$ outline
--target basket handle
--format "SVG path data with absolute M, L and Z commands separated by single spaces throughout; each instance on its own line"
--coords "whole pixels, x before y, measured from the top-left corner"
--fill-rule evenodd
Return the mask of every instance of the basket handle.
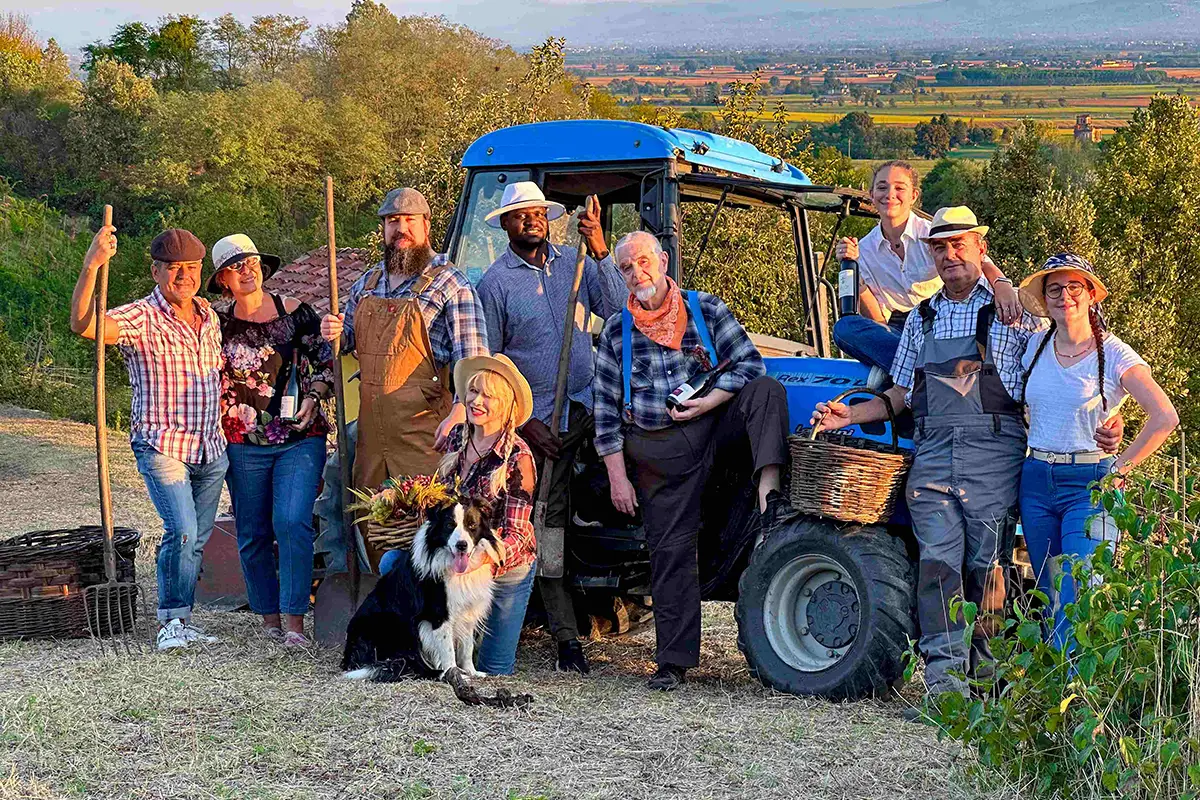
M 886 395 L 873 389 L 864 387 L 857 387 L 841 393 L 828 402 L 840 402 L 847 397 L 857 394 L 869 394 L 881 399 L 884 403 L 892 436 L 892 447 L 894 452 L 898 453 L 900 449 L 898 445 L 898 436 L 896 428 L 896 420 L 891 401 Z M 811 429 L 810 440 L 814 440 L 821 426 L 822 420 L 818 420 Z

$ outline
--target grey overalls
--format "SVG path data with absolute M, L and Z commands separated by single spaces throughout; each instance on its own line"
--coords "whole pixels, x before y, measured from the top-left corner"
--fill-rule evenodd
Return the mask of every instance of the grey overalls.
M 951 622 L 948 605 L 958 595 L 979 605 L 981 621 L 986 610 L 1001 611 L 1004 594 L 1001 551 L 1010 546 L 1009 530 L 1018 500 L 1019 478 L 1027 447 L 1022 407 L 1006 391 L 993 360 L 988 335 L 995 316 L 994 304 L 987 304 L 979 310 L 975 335 L 941 340 L 933 338 L 934 310 L 927 299 L 919 307 L 924 338 L 915 369 L 911 403 L 917 425 L 916 452 L 907 485 L 907 500 L 920 550 L 917 602 L 921 636 L 919 646 L 926 659 L 925 680 L 930 693 L 967 690 L 959 673 L 984 675 L 992 659 L 984 625 L 978 625 L 969 648 L 964 642 L 962 616 Z

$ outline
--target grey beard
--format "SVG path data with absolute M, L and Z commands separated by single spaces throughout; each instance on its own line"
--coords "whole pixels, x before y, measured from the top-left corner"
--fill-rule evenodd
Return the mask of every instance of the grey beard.
M 652 299 L 657 293 L 657 286 L 651 286 L 644 289 L 639 289 L 634 292 L 636 299 L 640 302 L 646 302 Z
M 405 278 L 411 277 L 421 272 L 431 264 L 435 254 L 427 242 L 425 245 L 404 248 L 400 248 L 389 245 L 385 246 L 384 261 L 389 274 Z

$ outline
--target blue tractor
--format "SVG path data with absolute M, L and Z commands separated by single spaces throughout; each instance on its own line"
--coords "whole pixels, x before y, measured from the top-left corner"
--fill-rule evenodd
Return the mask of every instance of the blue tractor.
M 684 216 L 694 216 L 710 232 L 718 214 L 768 210 L 779 217 L 766 233 L 780 237 L 774 252 L 788 252 L 799 288 L 798 341 L 752 335 L 765 358 L 768 372 L 786 386 L 792 430 L 804 428 L 815 403 L 866 384 L 868 370 L 857 362 L 834 358 L 829 335 L 837 305 L 812 241 L 813 212 L 831 216 L 836 225 L 850 216 L 875 217 L 869 198 L 861 191 L 814 185 L 800 170 L 744 142 L 704 132 L 609 120 L 575 120 L 522 125 L 495 131 L 476 140 L 464 154 L 465 187 L 447 236 L 446 251 L 474 281 L 508 247 L 504 233 L 484 224 L 485 215 L 498 206 L 507 183 L 534 180 L 549 198 L 572 208 L 598 194 L 609 241 L 635 228 L 654 233 L 669 256 L 672 276 L 687 289 L 690 285 L 684 245 Z M 885 694 L 903 676 L 902 657 L 915 635 L 914 546 L 909 525 L 899 516 L 886 525 L 864 527 L 806 515 L 762 539 L 749 478 L 732 469 L 714 473 L 704 512 L 706 526 L 701 538 L 701 580 L 705 599 L 735 601 L 740 645 L 753 675 L 778 691 L 843 700 Z M 643 532 L 615 514 L 595 511 L 609 502 L 602 467 L 584 458 L 571 488 L 574 505 L 592 505 L 591 515 L 575 514 L 567 534 L 567 571 L 579 592 L 592 597 L 630 597 L 649 602 L 649 565 Z M 882 425 L 849 429 L 848 436 L 891 443 L 893 432 Z

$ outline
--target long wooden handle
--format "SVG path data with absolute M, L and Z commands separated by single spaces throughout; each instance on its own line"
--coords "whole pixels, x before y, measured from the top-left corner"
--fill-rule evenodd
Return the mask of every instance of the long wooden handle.
M 356 608 L 359 597 L 360 576 L 357 541 L 354 528 L 353 515 L 349 510 L 351 503 L 351 469 L 348 452 L 348 441 L 343 376 L 339 338 L 332 343 L 336 426 L 340 476 L 342 486 L 341 497 L 343 515 L 342 520 L 344 541 L 346 549 L 346 566 L 352 585 L 352 599 Z M 333 185 L 332 176 L 326 176 L 325 184 L 328 248 L 330 313 L 337 314 L 340 310 L 337 271 L 337 261 Z
M 94 295 L 95 343 L 95 378 L 96 446 L 98 482 L 101 516 L 101 525 L 104 537 L 104 559 L 106 578 L 110 583 L 116 580 L 116 566 L 107 441 L 105 377 L 105 355 L 107 292 L 109 262 L 107 258 L 99 267 Z M 107 227 L 112 224 L 112 206 L 107 204 L 104 208 L 103 225 Z

